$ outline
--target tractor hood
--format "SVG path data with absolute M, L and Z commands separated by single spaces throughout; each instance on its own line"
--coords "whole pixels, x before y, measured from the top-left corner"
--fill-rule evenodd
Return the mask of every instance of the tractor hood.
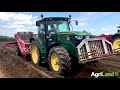
M 58 40 L 62 40 L 60 41 L 63 42 L 67 41 L 65 42 L 69 41 L 74 45 L 77 47 L 80 43 L 81 41 L 82 43 L 82 39 L 83 40 L 92 36 L 90 33 L 83 31 L 82 32 L 78 31 L 68 31 L 66 32 L 58 32 Z M 89 37 L 87 37 L 88 35 Z
M 68 35 L 81 36 L 90 36 L 91 34 L 87 32 L 83 31 L 84 32 L 76 31 L 68 31 L 66 32 L 60 32 L 57 34 Z

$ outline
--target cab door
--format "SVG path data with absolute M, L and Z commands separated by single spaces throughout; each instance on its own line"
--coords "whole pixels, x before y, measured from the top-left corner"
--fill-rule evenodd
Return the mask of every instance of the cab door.
M 45 42 L 45 26 L 43 22 L 41 22 L 39 27 L 38 28 L 38 35 L 40 39 L 44 42 Z
M 48 35 L 49 35 L 49 40 L 48 40 L 49 41 L 49 44 L 54 43 L 54 42 L 57 42 L 57 28 L 56 28 L 57 27 L 56 24 L 53 24 L 52 26 L 51 25 L 48 25 Z M 53 26 L 53 27 L 52 27 Z

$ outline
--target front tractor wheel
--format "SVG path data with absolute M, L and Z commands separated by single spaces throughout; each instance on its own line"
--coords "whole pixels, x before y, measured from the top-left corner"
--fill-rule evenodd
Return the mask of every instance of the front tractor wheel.
M 65 50 L 66 49 L 60 46 L 55 46 L 57 47 L 53 47 L 49 52 L 48 59 L 49 63 L 49 67 L 51 71 L 57 74 L 65 76 L 66 75 L 70 72 L 71 68 L 71 63 L 69 55 L 69 53 Z
M 31 59 L 34 64 L 38 64 L 39 66 L 40 56 L 40 51 L 38 47 L 36 42 L 34 41 L 32 41 L 31 46 L 31 51 L 30 49 L 31 53 Z

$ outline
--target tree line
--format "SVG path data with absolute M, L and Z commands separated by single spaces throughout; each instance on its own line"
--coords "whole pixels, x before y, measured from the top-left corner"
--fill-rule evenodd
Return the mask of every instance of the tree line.
M 12 37 L 4 36 L 0 36 L 0 42 L 3 42 L 12 41 L 16 40 Z
M 97 36 L 95 35 L 94 35 L 91 33 L 85 30 L 83 30 L 83 32 L 88 33 L 90 36 L 90 38 L 95 38 Z

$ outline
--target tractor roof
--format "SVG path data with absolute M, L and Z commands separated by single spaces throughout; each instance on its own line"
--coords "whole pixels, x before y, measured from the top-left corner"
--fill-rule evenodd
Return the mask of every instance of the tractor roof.
M 39 21 L 48 20 L 67 20 L 71 18 L 65 17 L 45 17 L 47 18 L 43 18 L 43 19 Z
M 36 21 L 36 27 L 38 25 L 39 27 L 39 23 L 43 21 L 47 21 L 54 20 L 69 20 L 71 18 L 65 17 L 48 17 L 44 18 L 40 20 Z

